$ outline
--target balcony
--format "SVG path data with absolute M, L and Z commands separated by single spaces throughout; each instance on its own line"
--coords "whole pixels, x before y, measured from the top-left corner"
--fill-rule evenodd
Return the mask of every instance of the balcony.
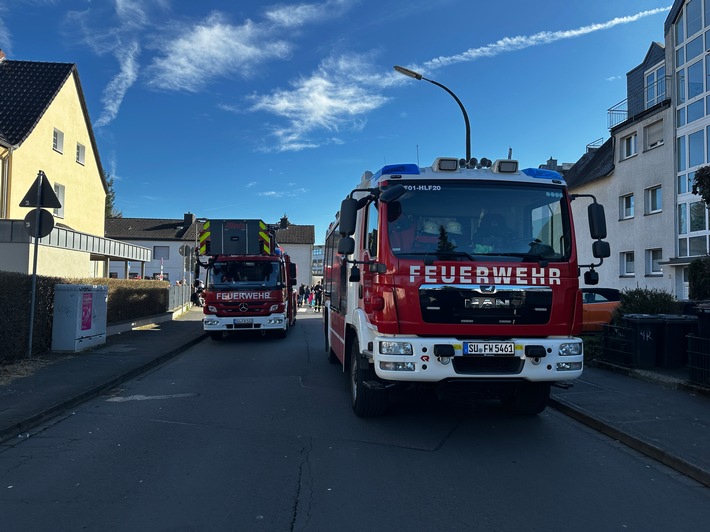
M 608 109 L 608 129 L 611 129 L 628 120 L 634 119 L 636 116 L 666 100 L 670 99 L 669 89 L 671 81 L 671 76 L 665 76 L 653 84 L 648 85 L 643 89 L 634 93 L 630 94 L 628 98 L 620 102 Z

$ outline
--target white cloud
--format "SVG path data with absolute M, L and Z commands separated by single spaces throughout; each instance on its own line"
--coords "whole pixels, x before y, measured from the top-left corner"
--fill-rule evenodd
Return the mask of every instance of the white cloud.
M 94 127 L 101 127 L 107 125 L 116 118 L 121 104 L 127 91 L 135 82 L 138 76 L 139 67 L 137 59 L 140 52 L 140 48 L 137 42 L 133 42 L 124 49 L 116 51 L 116 56 L 121 66 L 120 72 L 113 79 L 104 90 L 102 97 L 102 102 L 104 106 L 102 113 L 96 122 Z
M 291 54 L 291 45 L 284 40 L 268 40 L 269 29 L 248 19 L 240 26 L 229 24 L 221 14 L 215 12 L 202 22 L 191 28 L 182 32 L 180 36 L 161 45 L 162 56 L 155 59 L 148 69 L 149 85 L 161 89 L 197 92 L 213 79 L 239 73 L 247 76 L 252 66 L 269 59 L 285 59 Z
M 545 31 L 530 35 L 524 36 L 506 37 L 495 42 L 479 48 L 472 48 L 462 53 L 451 56 L 441 56 L 430 60 L 424 63 L 424 69 L 435 69 L 463 62 L 469 62 L 482 57 L 492 57 L 507 52 L 515 51 L 567 39 L 575 38 L 595 32 L 612 28 L 619 25 L 631 23 L 648 16 L 654 15 L 668 11 L 670 7 L 656 9 L 644 11 L 631 16 L 618 17 L 606 22 L 594 24 L 570 30 L 551 32 Z
M 316 72 L 307 77 L 301 78 L 291 83 L 291 89 L 279 89 L 267 95 L 253 96 L 253 110 L 265 111 L 287 119 L 288 124 L 283 127 L 274 128 L 273 134 L 279 141 L 278 151 L 296 151 L 321 145 L 325 141 L 308 139 L 308 135 L 315 130 L 324 129 L 336 132 L 343 128 L 360 130 L 364 125 L 363 115 L 380 107 L 387 101 L 386 97 L 377 92 L 377 76 L 367 76 L 371 69 L 360 56 L 344 56 L 325 60 Z M 336 137 L 327 142 L 340 142 Z
M 379 70 L 374 72 L 368 56 L 345 55 L 324 61 L 315 73 L 292 82 L 290 89 L 279 89 L 267 95 L 253 96 L 253 111 L 266 111 L 287 120 L 287 125 L 280 127 L 272 127 L 272 134 L 277 138 L 279 151 L 295 151 L 318 147 L 325 143 L 338 143 L 343 141 L 337 137 L 321 140 L 310 138 L 316 130 L 338 131 L 346 127 L 354 129 L 362 128 L 364 124 L 362 116 L 382 106 L 387 100 L 382 90 L 401 84 L 407 79 L 391 70 L 384 74 Z M 426 61 L 421 68 L 412 67 L 415 71 L 424 72 L 463 62 L 470 62 L 482 57 L 491 57 L 504 53 L 578 37 L 624 24 L 632 23 L 642 18 L 669 11 L 670 7 L 642 11 L 632 16 L 618 17 L 603 23 L 589 25 L 570 30 L 553 32 L 545 31 L 526 36 L 505 37 L 493 43 L 450 56 L 442 56 Z M 278 11 L 280 20 L 288 15 L 282 11 Z M 305 7 L 303 13 L 311 13 Z
M 276 25 L 286 27 L 299 27 L 311 22 L 339 16 L 343 11 L 349 7 L 350 1 L 344 0 L 332 0 L 321 4 L 282 5 L 268 9 L 265 13 L 265 17 L 270 21 Z

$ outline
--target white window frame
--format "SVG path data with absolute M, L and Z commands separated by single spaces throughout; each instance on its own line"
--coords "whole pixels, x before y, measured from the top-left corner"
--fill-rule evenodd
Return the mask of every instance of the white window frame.
M 65 194 L 65 186 L 58 183 L 54 183 L 53 188 L 56 195 L 61 205 L 61 207 L 53 209 L 53 215 L 59 218 L 64 218 Z
M 623 277 L 634 277 L 635 273 L 634 252 L 632 251 L 620 252 L 620 275 Z
M 76 155 L 76 162 L 82 165 L 86 164 L 85 163 L 85 159 L 86 149 L 84 145 L 80 143 L 77 142 Z
M 662 267 L 660 263 L 662 260 L 662 249 L 658 248 L 654 248 L 645 250 L 646 260 L 646 276 L 663 276 Z
M 53 128 L 53 150 L 59 153 L 63 154 L 64 145 L 64 133 L 56 128 Z
M 634 197 L 633 193 L 624 195 L 619 198 L 619 219 L 621 220 L 634 219 Z
M 649 150 L 664 145 L 663 124 L 663 119 L 644 127 L 644 140 L 645 150 Z
M 637 133 L 632 133 L 634 134 L 621 138 L 621 160 L 624 160 L 634 156 L 637 154 Z
M 663 63 L 645 73 L 645 108 L 647 109 L 666 99 L 666 84 L 665 63 Z
M 662 212 L 662 188 L 661 184 L 656 186 L 650 187 L 645 190 L 645 206 L 646 210 L 645 214 L 653 214 Z M 655 209 L 653 205 L 655 197 L 657 197 L 657 205 Z

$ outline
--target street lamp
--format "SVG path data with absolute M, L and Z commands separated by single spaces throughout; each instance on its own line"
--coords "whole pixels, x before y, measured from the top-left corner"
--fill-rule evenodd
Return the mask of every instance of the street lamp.
M 423 80 L 431 83 L 443 89 L 453 97 L 459 106 L 463 114 L 466 130 L 466 164 L 468 165 L 471 158 L 470 123 L 467 113 L 462 103 L 456 95 L 448 88 L 442 84 L 430 79 L 426 78 L 421 74 L 401 66 L 394 66 L 394 69 L 399 73 L 417 80 Z

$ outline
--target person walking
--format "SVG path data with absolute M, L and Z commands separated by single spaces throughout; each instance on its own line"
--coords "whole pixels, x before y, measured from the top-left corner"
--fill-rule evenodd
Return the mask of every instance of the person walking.
M 301 283 L 298 293 L 298 305 L 300 308 L 303 304 L 305 299 L 305 283 Z
M 322 304 L 322 297 L 323 289 L 319 281 L 314 287 L 313 292 L 314 290 L 314 303 L 316 312 L 320 312 Z

